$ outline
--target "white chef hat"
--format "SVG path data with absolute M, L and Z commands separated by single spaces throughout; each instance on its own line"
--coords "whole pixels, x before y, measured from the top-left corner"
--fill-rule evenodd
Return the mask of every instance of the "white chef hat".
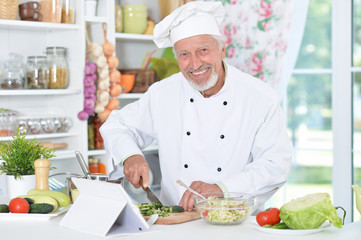
M 225 13 L 224 7 L 221 2 L 212 2 L 192 1 L 176 9 L 155 26 L 153 33 L 153 39 L 156 45 L 160 48 L 172 47 L 177 41 L 189 37 L 204 34 L 208 34 L 221 36 L 218 24 L 223 20 Z

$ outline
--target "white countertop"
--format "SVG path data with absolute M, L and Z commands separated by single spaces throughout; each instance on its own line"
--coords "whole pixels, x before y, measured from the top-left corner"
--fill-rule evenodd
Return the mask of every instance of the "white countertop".
M 152 225 L 150 231 L 135 235 L 118 236 L 111 239 L 121 239 L 126 240 L 131 239 L 135 240 L 140 239 L 154 240 L 167 239 L 177 240 L 204 239 L 210 240 L 251 239 L 256 240 L 260 239 L 275 240 L 291 239 L 314 240 L 344 240 L 361 239 L 361 221 L 345 225 L 342 229 L 338 229 L 332 226 L 321 232 L 307 235 L 279 235 L 261 232 L 252 226 L 252 221 L 256 221 L 253 216 L 240 225 L 224 226 L 208 224 L 202 220 L 197 220 L 185 223 L 173 225 Z M 21 240 L 25 239 L 50 240 L 62 240 L 103 239 L 103 238 L 83 233 L 58 226 L 64 214 L 46 221 L 14 220 L 0 220 L 0 238 L 6 240 Z

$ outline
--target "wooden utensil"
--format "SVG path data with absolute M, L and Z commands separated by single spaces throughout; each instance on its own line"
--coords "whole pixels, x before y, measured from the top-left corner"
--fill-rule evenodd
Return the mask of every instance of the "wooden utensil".
M 169 213 L 169 216 L 165 217 L 158 217 L 158 218 L 154 224 L 167 225 L 173 224 L 177 224 L 191 221 L 196 220 L 201 218 L 199 213 L 195 211 L 191 211 L 193 212 L 172 213 Z M 148 219 L 152 216 L 144 216 L 145 220 L 148 221 Z
M 63 149 L 67 147 L 68 146 L 67 143 L 57 143 L 45 142 L 41 142 L 40 145 L 44 147 L 55 149 Z

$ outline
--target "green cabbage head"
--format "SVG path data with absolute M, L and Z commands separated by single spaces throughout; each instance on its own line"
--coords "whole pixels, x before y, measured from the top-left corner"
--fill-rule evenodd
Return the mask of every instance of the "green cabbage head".
M 287 203 L 283 205 L 280 209 L 280 217 L 285 224 L 290 228 L 295 229 L 314 229 L 319 227 L 327 220 L 331 222 L 335 227 L 342 228 L 342 220 L 337 214 L 336 209 L 331 202 L 330 197 L 328 193 L 316 193 L 314 194 L 310 194 L 303 197 L 294 199 Z

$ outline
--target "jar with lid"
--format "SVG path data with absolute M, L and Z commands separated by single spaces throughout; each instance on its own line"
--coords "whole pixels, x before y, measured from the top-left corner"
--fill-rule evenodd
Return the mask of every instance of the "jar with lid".
M 2 89 L 19 89 L 23 88 L 24 82 L 24 78 L 25 76 L 23 67 L 22 58 L 21 56 L 15 53 L 11 53 L 10 56 L 9 60 L 5 62 L 4 67 L 0 80 L 0 85 Z
M 18 114 L 17 112 L 9 109 L 6 109 L 0 108 L 0 137 L 4 136 L 8 136 L 15 135 L 16 127 L 17 116 Z
M 74 16 L 75 18 L 75 12 L 74 1 L 76 0 L 63 0 L 62 12 L 61 17 L 61 23 L 71 24 L 75 23 Z
M 51 89 L 63 89 L 68 87 L 69 83 L 69 79 L 67 55 L 67 49 L 63 47 L 47 47 L 46 50 L 47 59 L 47 63 L 49 78 L 48 88 Z
M 44 56 L 29 56 L 27 59 L 27 88 L 32 89 L 47 89 L 48 87 L 48 82 L 49 80 L 48 75 L 48 71 L 46 57 Z
M 40 0 L 39 3 L 40 7 L 39 8 L 40 17 L 40 21 L 45 22 L 59 23 L 61 22 L 62 6 L 62 0 Z

